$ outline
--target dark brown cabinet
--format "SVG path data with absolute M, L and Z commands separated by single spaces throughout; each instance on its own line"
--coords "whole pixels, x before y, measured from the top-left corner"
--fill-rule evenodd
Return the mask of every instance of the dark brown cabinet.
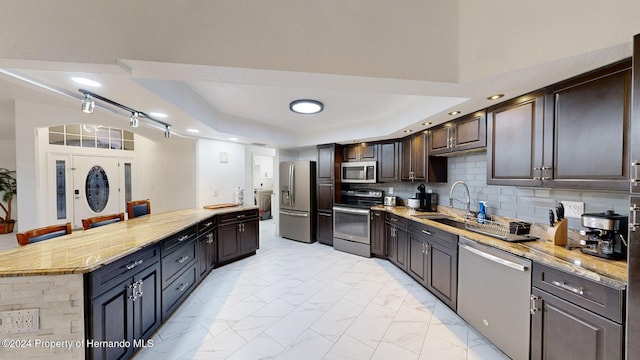
M 408 264 L 408 247 L 407 224 L 407 220 L 401 217 L 387 213 L 385 219 L 385 237 L 387 248 L 388 259 L 397 266 L 406 272 Z
M 247 211 L 219 215 L 219 225 L 217 229 L 218 253 L 218 261 L 217 265 L 238 259 L 247 255 L 254 254 L 259 247 L 259 223 L 257 210 L 251 210 Z
M 457 236 L 410 220 L 408 233 L 409 253 L 409 263 L 407 269 L 410 275 L 451 308 L 456 311 L 457 303 Z
M 147 339 L 161 325 L 161 299 L 160 258 L 158 246 L 151 246 L 101 268 L 88 275 L 87 280 L 90 290 L 88 311 L 89 319 L 87 323 L 87 340 L 98 342 L 118 342 L 123 340 L 130 341 Z M 91 359 L 126 359 L 132 356 L 136 349 L 135 347 L 97 347 L 87 347 L 87 357 Z
M 216 221 L 215 217 L 203 221 L 198 224 L 198 238 L 197 242 L 198 248 L 198 258 L 199 280 L 203 279 L 216 265 L 217 259 L 217 249 L 218 245 L 216 239 L 215 223 Z
M 387 257 L 385 238 L 385 228 L 384 230 L 385 222 L 385 212 L 378 210 L 372 210 L 370 214 L 371 218 L 371 230 L 370 234 L 371 244 L 371 252 L 374 256 L 383 258 Z
M 624 304 L 624 290 L 611 288 L 602 284 L 540 264 L 533 263 L 533 285 L 531 299 L 531 359 L 591 359 L 595 360 L 606 359 L 622 359 L 624 354 L 624 329 L 622 324 Z
M 333 203 L 340 200 L 340 164 L 343 160 L 344 151 L 342 146 L 337 144 L 317 145 L 316 199 L 317 208 L 316 217 L 316 238 L 320 243 L 328 245 L 333 245 Z
M 429 155 L 444 154 L 459 151 L 468 151 L 474 149 L 483 149 L 486 145 L 486 112 L 483 110 L 446 123 L 429 130 Z
M 401 141 L 393 141 L 391 142 L 383 142 L 378 144 L 377 171 L 377 182 L 396 182 L 400 181 L 400 155 Z
M 402 143 L 401 181 L 408 181 L 447 182 L 447 157 L 427 157 L 427 136 L 425 132 L 421 133 L 403 138 Z
M 627 189 L 629 176 L 629 146 L 630 92 L 631 73 L 629 61 L 624 61 L 548 87 L 543 90 L 488 108 L 488 184 L 524 186 L 541 186 L 571 188 Z
M 376 160 L 377 144 L 361 143 L 357 144 L 348 145 L 344 147 L 344 159 L 347 161 Z

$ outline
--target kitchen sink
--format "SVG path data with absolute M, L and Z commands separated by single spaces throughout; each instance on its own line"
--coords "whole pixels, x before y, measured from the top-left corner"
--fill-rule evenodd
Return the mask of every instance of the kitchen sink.
M 421 219 L 425 219 L 440 223 L 446 225 L 462 229 L 466 228 L 464 222 L 456 220 L 452 217 L 446 215 L 440 214 L 421 214 L 412 216 Z

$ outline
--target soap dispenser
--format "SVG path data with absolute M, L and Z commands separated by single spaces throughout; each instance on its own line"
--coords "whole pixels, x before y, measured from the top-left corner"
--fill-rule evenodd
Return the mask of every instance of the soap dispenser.
M 477 215 L 477 222 L 481 224 L 485 224 L 486 222 L 486 202 L 482 201 L 479 201 L 479 211 Z

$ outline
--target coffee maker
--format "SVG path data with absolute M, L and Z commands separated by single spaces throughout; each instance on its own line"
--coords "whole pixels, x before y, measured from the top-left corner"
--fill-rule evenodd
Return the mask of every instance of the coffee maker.
M 425 192 L 425 185 L 421 183 L 418 187 L 418 192 L 414 195 L 419 201 L 419 206 L 417 210 L 427 212 L 436 212 L 437 210 L 438 199 L 438 195 L 434 193 L 429 192 L 429 193 Z
M 627 244 L 625 239 L 625 235 L 627 230 L 628 217 L 617 214 L 610 209 L 603 213 L 586 213 L 581 216 L 582 222 L 582 226 L 590 230 L 581 230 L 579 234 L 588 236 L 587 240 L 580 240 L 581 247 L 581 251 L 586 254 L 609 259 L 626 259 Z

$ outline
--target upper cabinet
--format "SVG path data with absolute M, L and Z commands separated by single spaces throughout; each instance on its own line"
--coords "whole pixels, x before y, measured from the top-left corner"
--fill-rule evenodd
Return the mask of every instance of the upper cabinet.
M 505 102 L 488 109 L 488 184 L 527 186 L 540 186 L 589 189 L 627 190 L 628 186 L 628 167 L 631 63 L 627 60 L 548 87 L 544 91 L 538 92 Z
M 427 146 L 428 140 L 425 131 L 421 133 L 403 138 L 402 141 L 401 181 L 408 181 L 447 182 L 447 157 L 427 157 Z
M 454 120 L 433 128 L 429 132 L 429 155 L 435 155 L 446 154 L 459 151 L 465 151 L 482 148 L 486 147 L 486 112 L 483 110 Z
M 348 145 L 344 147 L 344 157 L 345 161 L 353 161 L 372 160 L 376 160 L 376 154 L 378 145 L 376 144 L 362 143 L 356 144 Z
M 400 176 L 399 172 L 400 166 L 400 155 L 401 141 L 391 141 L 389 142 L 385 142 L 378 144 L 377 171 L 378 171 L 377 178 L 377 182 L 395 182 L 400 181 Z

